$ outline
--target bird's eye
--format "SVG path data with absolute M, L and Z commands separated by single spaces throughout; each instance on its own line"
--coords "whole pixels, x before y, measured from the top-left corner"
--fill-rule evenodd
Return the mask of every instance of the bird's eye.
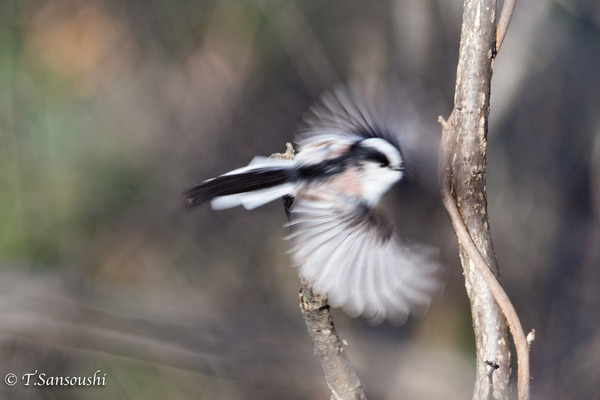
M 377 164 L 380 165 L 378 166 L 382 168 L 386 167 L 389 167 L 389 162 L 381 162 Z

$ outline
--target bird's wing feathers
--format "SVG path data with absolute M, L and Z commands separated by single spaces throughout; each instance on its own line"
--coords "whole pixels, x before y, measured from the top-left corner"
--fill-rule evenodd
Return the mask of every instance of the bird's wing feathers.
M 387 140 L 399 149 L 397 132 L 392 132 L 386 125 L 377 111 L 379 109 L 377 100 L 370 98 L 364 88 L 355 85 L 348 87 L 340 87 L 332 92 L 325 93 L 318 103 L 314 105 L 304 117 L 305 125 L 296 136 L 295 140 L 301 151 L 305 148 L 326 142 L 353 141 L 370 138 L 382 138 Z
M 362 316 L 377 323 L 387 319 L 394 323 L 403 323 L 409 314 L 420 316 L 425 313 L 433 297 L 442 286 L 439 265 L 432 259 L 434 249 L 404 242 L 393 231 L 392 225 L 373 210 L 364 208 L 359 211 L 352 207 L 339 208 L 328 202 L 301 199 L 297 199 L 291 209 L 289 225 L 291 232 L 288 238 L 291 243 L 291 252 L 294 263 L 301 268 L 300 275 L 319 292 L 326 294 L 332 307 L 342 307 L 351 316 Z

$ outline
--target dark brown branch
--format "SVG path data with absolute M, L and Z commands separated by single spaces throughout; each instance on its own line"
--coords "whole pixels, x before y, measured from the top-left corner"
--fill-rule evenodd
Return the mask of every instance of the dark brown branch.
M 302 282 L 302 288 L 300 292 L 300 308 L 306 324 L 309 335 L 313 343 L 314 351 L 322 366 L 328 386 L 334 400 L 367 400 L 358 377 L 344 349 L 345 342 L 340 339 L 335 329 L 326 296 L 321 295 L 313 291 L 308 283 Z M 270 157 L 291 160 L 294 156 L 292 144 L 286 143 L 286 153 L 275 153 Z M 284 208 L 289 218 L 289 210 L 293 202 L 293 197 L 285 197 L 284 202 Z

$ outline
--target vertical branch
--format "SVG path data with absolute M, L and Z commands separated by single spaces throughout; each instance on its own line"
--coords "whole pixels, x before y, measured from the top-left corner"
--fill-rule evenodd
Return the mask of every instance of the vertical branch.
M 513 337 L 518 357 L 518 400 L 529 400 L 529 350 L 531 343 L 535 338 L 535 333 L 533 329 L 526 338 L 517 314 L 510 300 L 497 279 L 496 275 L 491 270 L 476 246 L 465 225 L 453 195 L 452 176 L 452 148 L 454 129 L 454 114 L 452 114 L 447 123 L 441 116 L 439 120 L 443 127 L 441 143 L 441 151 L 439 175 L 442 200 L 446 208 L 460 244 L 473 262 L 473 266 L 481 276 L 505 317 Z M 500 367 L 495 361 L 485 360 L 485 364 L 492 368 L 488 373 L 488 385 L 492 390 L 488 390 L 488 398 L 493 398 L 493 373 Z
M 358 377 L 344 349 L 346 342 L 340 339 L 335 329 L 326 296 L 321 295 L 313 291 L 311 286 L 302 281 L 302 288 L 300 292 L 300 308 L 306 324 L 309 335 L 313 343 L 314 351 L 322 366 L 327 384 L 331 392 L 331 400 L 366 400 L 365 394 Z M 286 143 L 286 153 L 273 153 L 270 158 L 275 158 L 291 160 L 294 156 L 294 151 L 291 143 Z M 284 197 L 284 208 L 289 218 L 289 210 L 293 203 L 293 197 Z
M 486 162 L 487 126 L 493 59 L 498 51 L 508 28 L 516 0 L 507 0 L 502 10 L 499 26 L 496 27 L 496 0 L 465 0 L 455 97 L 455 107 L 448 122 L 440 118 L 443 127 L 440 151 L 440 187 L 443 201 L 459 240 L 461 260 L 465 276 L 465 284 L 471 303 L 477 351 L 476 379 L 474 399 L 507 399 L 510 370 L 510 353 L 508 348 L 506 327 L 508 322 L 514 341 L 518 357 L 518 396 L 520 400 L 527 400 L 529 396 L 529 346 L 534 337 L 534 331 L 526 338 L 514 307 L 497 279 L 499 272 L 492 244 L 488 221 L 485 180 Z
M 495 44 L 497 0 L 465 0 L 455 94 L 454 131 L 451 146 L 452 187 L 460 215 L 477 249 L 493 273 L 497 276 L 499 272 L 489 229 L 486 192 L 486 154 L 490 91 L 493 58 L 495 54 Z M 491 395 L 499 399 L 509 399 L 510 353 L 506 320 L 483 278 L 477 270 L 471 257 L 465 249 L 465 243 L 461 241 L 459 251 L 464 273 L 466 290 L 470 299 L 477 352 L 474 399 L 484 399 Z M 494 361 L 499 367 L 494 373 L 491 387 L 488 376 L 489 367 L 485 361 Z

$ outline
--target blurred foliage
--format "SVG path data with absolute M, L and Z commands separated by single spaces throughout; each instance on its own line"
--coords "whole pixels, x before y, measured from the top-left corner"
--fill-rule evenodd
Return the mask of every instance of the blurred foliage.
M 107 373 L 107 388 L 48 388 L 0 387 L 0 397 L 19 399 L 182 398 L 231 399 L 268 398 L 300 399 L 329 397 L 297 307 L 298 278 L 285 253 L 282 205 L 275 203 L 251 212 L 235 209 L 217 213 L 204 208 L 189 213 L 181 203 L 181 192 L 196 182 L 247 163 L 254 155 L 284 151 L 309 104 L 323 91 L 358 77 L 376 76 L 417 85 L 434 101 L 421 108 L 422 116 L 437 133 L 436 118 L 451 110 L 461 19 L 461 2 L 444 0 L 324 1 L 222 1 L 7 0 L 0 2 L 0 282 L 3 374 L 42 371 L 55 376 L 89 375 L 98 369 Z M 538 331 L 532 352 L 534 399 L 594 399 L 600 389 L 600 294 L 600 118 L 600 6 L 593 0 L 521 0 L 495 67 L 490 121 L 488 183 L 491 225 L 504 283 L 526 327 Z M 395 328 L 385 325 L 375 328 L 335 311 L 337 325 L 370 398 L 465 398 L 470 396 L 474 367 L 471 322 L 453 235 L 436 194 L 403 184 L 385 203 L 401 203 L 402 229 L 439 247 L 450 272 L 447 292 L 426 318 Z

